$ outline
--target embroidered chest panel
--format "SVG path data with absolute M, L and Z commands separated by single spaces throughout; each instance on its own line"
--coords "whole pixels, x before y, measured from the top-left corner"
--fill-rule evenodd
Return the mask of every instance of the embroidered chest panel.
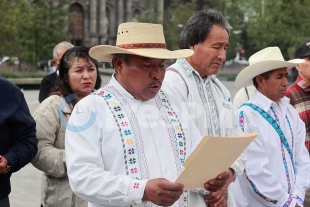
M 123 149 L 124 163 L 126 175 L 138 180 L 146 179 L 150 179 L 150 175 L 148 165 L 153 163 L 148 163 L 146 159 L 144 145 L 140 128 L 136 115 L 132 108 L 125 98 L 116 88 L 110 86 L 106 86 L 93 94 L 103 97 L 109 109 L 113 116 L 119 132 L 119 136 L 121 140 Z M 180 121 L 165 95 L 161 90 L 155 98 L 155 102 L 161 117 L 165 124 L 165 128 L 169 134 L 168 138 L 172 148 L 176 167 L 178 175 L 182 173 L 182 164 L 184 163 L 186 155 L 186 138 Z M 179 201 L 180 206 L 184 207 L 188 205 L 188 193 L 185 191 Z

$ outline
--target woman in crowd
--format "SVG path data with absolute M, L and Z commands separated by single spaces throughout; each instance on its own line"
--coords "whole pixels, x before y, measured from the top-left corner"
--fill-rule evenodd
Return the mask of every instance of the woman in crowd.
M 44 172 L 42 181 L 41 196 L 41 204 L 45 207 L 61 207 L 65 206 L 76 207 L 87 206 L 87 202 L 76 196 L 72 191 L 70 187 L 67 175 L 65 156 L 65 131 L 67 126 L 67 122 L 76 103 L 84 97 L 90 94 L 95 89 L 101 88 L 101 80 L 96 61 L 89 56 L 87 48 L 78 46 L 70 49 L 65 52 L 59 64 L 59 76 L 56 82 L 56 86 L 52 90 L 52 95 L 43 101 L 36 110 L 33 115 L 36 122 L 36 126 L 38 142 L 38 153 L 32 161 L 32 164 L 38 169 Z

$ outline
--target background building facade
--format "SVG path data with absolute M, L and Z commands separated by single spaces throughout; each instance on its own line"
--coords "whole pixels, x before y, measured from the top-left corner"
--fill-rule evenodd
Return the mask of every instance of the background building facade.
M 70 0 L 69 11 L 69 32 L 71 36 L 71 42 L 75 45 L 83 45 L 89 47 L 96 45 L 102 44 L 106 44 L 115 45 L 118 24 L 125 22 L 136 21 L 138 20 L 136 19 L 144 13 L 148 11 L 142 4 L 139 0 Z M 163 11 L 164 1 L 165 0 L 159 0 L 157 5 L 158 10 Z M 163 12 L 160 12 L 161 13 L 163 16 Z

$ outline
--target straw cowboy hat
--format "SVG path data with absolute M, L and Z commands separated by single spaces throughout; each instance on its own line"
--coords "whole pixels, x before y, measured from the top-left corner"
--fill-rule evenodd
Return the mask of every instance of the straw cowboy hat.
M 245 87 L 253 84 L 252 83 L 253 78 L 259 75 L 272 70 L 281 68 L 285 68 L 289 69 L 295 66 L 304 62 L 304 60 L 302 59 L 294 59 L 287 61 L 285 61 L 279 48 L 277 47 L 268 47 L 264 49 L 263 49 L 252 55 L 249 59 L 249 66 L 248 66 L 241 71 L 238 75 L 235 80 L 235 85 L 238 89 L 242 87 Z
M 106 45 L 100 45 L 92 47 L 89 52 L 90 56 L 100 61 L 107 62 L 111 62 L 113 57 L 112 54 L 120 53 L 125 54 L 129 54 L 152 58 L 161 59 L 175 59 L 179 58 L 188 57 L 192 55 L 193 51 L 189 49 L 185 49 L 172 51 L 168 50 L 165 41 L 162 24 L 141 23 L 135 22 L 129 22 L 127 23 L 123 23 L 119 25 L 117 35 L 116 46 Z

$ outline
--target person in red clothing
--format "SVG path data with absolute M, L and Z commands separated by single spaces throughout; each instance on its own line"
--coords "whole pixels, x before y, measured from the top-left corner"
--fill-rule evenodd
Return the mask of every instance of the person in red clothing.
M 299 74 L 296 80 L 287 90 L 285 95 L 290 99 L 290 104 L 295 107 L 298 112 L 301 119 L 305 122 L 306 130 L 306 139 L 305 144 L 310 154 L 310 39 L 300 44 L 296 49 L 295 54 L 295 58 L 301 58 L 305 60 L 305 62 L 296 66 L 296 68 Z M 306 193 L 304 207 L 310 207 L 310 189 Z

